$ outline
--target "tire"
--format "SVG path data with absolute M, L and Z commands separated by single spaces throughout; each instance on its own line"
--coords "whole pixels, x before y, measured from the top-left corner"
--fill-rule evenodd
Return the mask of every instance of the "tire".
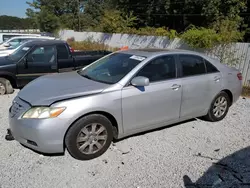
M 79 160 L 90 160 L 98 157 L 105 153 L 109 147 L 113 139 L 113 128 L 112 124 L 107 117 L 97 114 L 92 114 L 94 115 L 89 115 L 82 118 L 75 122 L 69 129 L 66 134 L 65 139 L 65 144 L 67 149 L 72 157 Z M 91 150 L 92 148 L 92 152 L 90 152 Z
M 0 95 L 8 94 L 12 94 L 14 91 L 14 90 L 9 80 L 8 80 L 4 78 L 0 78 Z
M 228 94 L 222 91 L 216 96 L 212 102 L 209 110 L 207 115 L 204 118 L 209 121 L 214 122 L 220 121 L 224 119 L 226 116 L 228 112 L 230 105 L 231 102 L 229 97 Z M 220 103 L 221 99 L 225 100 L 226 101 L 226 105 L 221 105 L 225 103 L 224 102 L 222 103 L 221 104 Z M 215 109 L 218 104 L 220 104 L 220 105 L 220 107 L 218 107 L 218 110 Z M 221 111 L 219 112 L 223 114 L 221 114 L 217 113 L 217 111 Z M 223 108 L 224 110 L 224 111 L 222 110 Z

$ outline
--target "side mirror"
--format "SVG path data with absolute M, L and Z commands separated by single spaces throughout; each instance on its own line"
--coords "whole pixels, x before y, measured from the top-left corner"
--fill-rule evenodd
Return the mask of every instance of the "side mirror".
M 5 43 L 3 46 L 7 48 L 11 46 L 9 43 Z
M 148 86 L 149 84 L 149 79 L 145 77 L 141 76 L 137 76 L 139 77 L 136 77 L 131 80 L 131 84 L 134 86 Z

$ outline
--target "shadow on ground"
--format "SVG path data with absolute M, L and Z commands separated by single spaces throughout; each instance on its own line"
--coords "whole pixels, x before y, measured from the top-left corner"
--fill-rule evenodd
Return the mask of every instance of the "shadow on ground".
M 185 188 L 250 188 L 250 147 L 246 147 L 248 148 L 243 149 L 232 154 L 213 164 L 196 182 L 192 182 L 192 181 L 186 174 L 183 178 Z
M 114 139 L 113 142 L 116 143 L 129 138 L 140 136 L 147 134 L 152 132 L 159 131 L 173 127 L 186 123 L 190 122 L 197 121 L 197 119 L 193 119 L 195 118 L 184 121 L 173 124 L 172 124 L 158 128 L 142 132 L 131 135 L 128 136 L 117 140 L 118 139 Z

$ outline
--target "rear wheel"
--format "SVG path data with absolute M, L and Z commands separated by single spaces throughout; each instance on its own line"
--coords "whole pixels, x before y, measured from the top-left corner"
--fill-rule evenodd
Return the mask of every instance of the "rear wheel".
M 111 143 L 113 138 L 113 134 L 112 125 L 108 118 L 102 115 L 96 114 L 92 114 L 94 115 L 89 115 L 82 118 L 73 124 L 71 128 L 68 131 L 65 138 L 65 143 L 66 147 L 71 155 L 73 157 L 79 160 L 88 160 L 93 159 L 102 155 L 109 147 Z
M 9 80 L 8 80 L 4 78 L 0 78 L 0 95 L 8 94 L 12 94 L 14 91 L 14 90 Z
M 206 119 L 213 122 L 220 121 L 225 118 L 228 112 L 230 104 L 230 99 L 227 93 L 223 92 L 220 92 L 215 98 L 212 103 L 209 110 L 208 114 L 205 116 L 205 120 Z

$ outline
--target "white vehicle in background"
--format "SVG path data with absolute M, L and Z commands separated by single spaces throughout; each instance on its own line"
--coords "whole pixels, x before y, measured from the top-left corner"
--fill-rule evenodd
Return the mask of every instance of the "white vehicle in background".
M 16 37 L 20 36 L 18 37 L 23 36 L 34 36 L 32 37 L 37 36 L 38 37 L 42 35 L 40 34 L 30 34 L 16 33 L 0 33 L 0 44 L 10 39 L 11 38 Z
M 0 50 L 7 50 L 9 48 L 14 48 L 14 49 L 20 45 L 22 43 L 29 40 L 36 39 L 42 39 L 51 40 L 55 40 L 55 37 L 51 37 L 37 36 L 21 36 L 17 37 L 13 37 L 6 41 L 1 44 L 0 45 Z
M 29 41 L 34 40 L 55 40 L 55 38 L 51 37 L 29 37 L 25 38 L 21 38 L 23 39 L 18 43 L 14 45 L 7 48 L 3 49 L 0 48 L 0 57 L 7 56 L 11 54 L 16 50 L 23 44 Z M 16 38 L 20 38 L 18 37 L 13 37 Z
M 23 45 L 21 44 L 24 44 L 30 40 L 20 43 L 17 47 L 16 45 L 16 48 L 11 47 L 6 50 L 7 49 L 1 50 L 0 51 L 0 57 L 2 57 L 7 56 L 11 54 L 17 50 Z

